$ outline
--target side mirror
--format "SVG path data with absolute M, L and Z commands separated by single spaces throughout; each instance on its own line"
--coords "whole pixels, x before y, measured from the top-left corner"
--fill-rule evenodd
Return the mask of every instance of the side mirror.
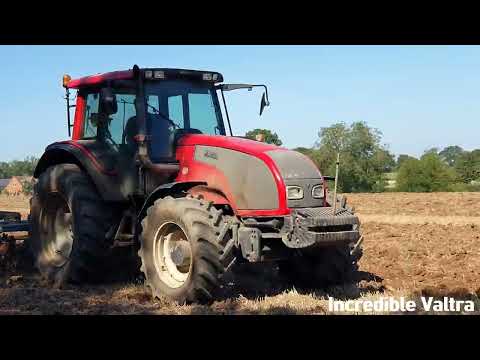
M 259 115 L 261 116 L 265 107 L 270 105 L 269 104 L 268 100 L 266 100 L 266 97 L 264 92 L 261 99 L 260 110 L 260 111 Z
M 117 110 L 117 105 L 116 96 L 110 87 L 106 87 L 108 88 L 102 88 L 100 91 L 101 107 L 101 111 L 107 115 L 111 115 L 116 113 L 118 109 Z

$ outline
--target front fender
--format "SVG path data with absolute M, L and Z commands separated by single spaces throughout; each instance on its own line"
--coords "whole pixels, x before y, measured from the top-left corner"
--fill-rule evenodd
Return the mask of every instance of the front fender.
M 140 223 L 145 215 L 147 210 L 157 199 L 170 195 L 179 193 L 183 191 L 186 191 L 196 186 L 201 186 L 207 184 L 204 182 L 190 182 L 175 182 L 164 184 L 159 186 L 149 194 L 142 207 L 137 217 L 137 223 Z

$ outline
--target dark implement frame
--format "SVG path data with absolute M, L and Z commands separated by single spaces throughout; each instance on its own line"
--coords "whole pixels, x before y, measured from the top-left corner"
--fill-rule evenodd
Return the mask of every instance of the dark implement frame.
M 30 224 L 29 221 L 21 220 L 21 216 L 20 213 L 16 212 L 4 211 L 0 211 L 0 234 L 3 232 L 28 232 L 30 228 Z

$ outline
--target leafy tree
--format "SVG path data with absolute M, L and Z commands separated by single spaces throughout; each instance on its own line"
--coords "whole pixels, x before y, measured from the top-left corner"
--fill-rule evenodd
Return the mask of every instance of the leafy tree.
M 424 155 L 427 154 L 437 154 L 438 156 L 439 152 L 439 148 L 435 147 L 431 147 L 433 148 L 430 148 L 424 151 Z
M 411 159 L 415 159 L 414 157 L 404 154 L 402 154 L 398 156 L 396 164 L 397 169 L 401 167 L 399 166 L 403 165 L 401 164 L 407 160 Z
M 24 180 L 21 181 L 23 189 L 23 193 L 26 195 L 32 195 L 33 193 L 33 188 L 34 186 L 32 181 Z
M 441 159 L 445 161 L 450 166 L 455 166 L 455 163 L 464 152 L 463 148 L 459 146 L 448 146 L 443 149 L 443 150 L 439 152 Z
M 416 192 L 424 192 L 449 191 L 456 180 L 456 175 L 453 169 L 446 164 L 436 152 L 428 151 L 419 159 L 408 159 L 403 162 L 398 171 L 396 182 L 397 191 Z
M 34 157 L 28 157 L 22 161 L 18 160 L 14 160 L 9 162 L 0 162 L 0 178 L 9 178 L 13 176 L 32 176 L 36 165 L 38 161 L 38 159 Z
M 396 184 L 396 188 L 398 191 L 415 192 L 426 192 L 429 188 L 428 184 L 428 180 L 423 177 L 421 173 L 422 169 L 421 162 L 420 160 L 413 158 L 409 158 L 402 162 L 397 174 Z
M 271 130 L 265 129 L 255 129 L 246 133 L 245 136 L 246 137 L 253 140 L 256 140 L 256 135 L 261 134 L 264 136 L 264 142 L 275 145 L 280 146 L 282 145 L 282 142 L 276 133 L 272 133 Z
M 323 127 L 318 134 L 319 138 L 316 143 L 317 148 L 323 147 L 325 151 L 326 150 L 336 153 L 343 151 L 346 147 L 350 130 L 345 123 L 341 122 L 330 126 L 331 127 Z
M 465 183 L 469 183 L 474 180 L 480 180 L 480 149 L 477 149 L 470 152 L 465 151 L 456 159 L 455 164 L 455 168 L 461 180 Z
M 382 183 L 382 174 L 391 170 L 395 164 L 394 157 L 381 142 L 382 135 L 380 131 L 369 127 L 365 122 L 355 122 L 348 126 L 342 122 L 331 126 L 322 128 L 319 133 L 319 138 L 314 149 L 301 151 L 314 161 L 323 173 L 332 176 L 335 172 L 335 166 L 337 153 L 340 153 L 340 166 L 339 187 L 342 192 L 349 192 L 373 191 L 379 189 L 379 184 Z

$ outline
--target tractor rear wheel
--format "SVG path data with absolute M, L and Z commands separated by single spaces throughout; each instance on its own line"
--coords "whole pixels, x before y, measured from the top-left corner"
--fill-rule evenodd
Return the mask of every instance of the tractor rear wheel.
M 142 220 L 141 246 L 139 253 L 142 263 L 141 270 L 145 276 L 145 283 L 151 290 L 154 297 L 164 297 L 182 304 L 195 302 L 206 303 L 212 300 L 216 291 L 220 284 L 220 278 L 235 260 L 234 251 L 234 245 L 227 217 L 223 215 L 222 211 L 215 208 L 212 203 L 208 203 L 200 198 L 190 196 L 175 198 L 170 196 L 157 200 L 147 211 L 147 216 Z
M 112 217 L 111 211 L 102 200 L 95 187 L 79 167 L 73 164 L 62 164 L 48 168 L 39 178 L 34 190 L 34 194 L 31 201 L 31 233 L 30 248 L 36 266 L 44 277 L 58 287 L 69 281 L 78 283 L 86 281 L 91 282 L 97 280 L 103 272 L 101 266 L 108 250 L 106 242 L 106 233 L 111 225 Z
M 305 251 L 296 254 L 289 259 L 278 263 L 280 275 L 286 279 L 292 284 L 301 288 L 322 288 L 356 281 L 356 274 L 358 270 L 358 262 L 362 255 L 362 250 L 359 248 L 355 255 L 350 255 L 351 246 L 347 245 L 345 246 L 335 246 L 317 249 L 309 252 Z

